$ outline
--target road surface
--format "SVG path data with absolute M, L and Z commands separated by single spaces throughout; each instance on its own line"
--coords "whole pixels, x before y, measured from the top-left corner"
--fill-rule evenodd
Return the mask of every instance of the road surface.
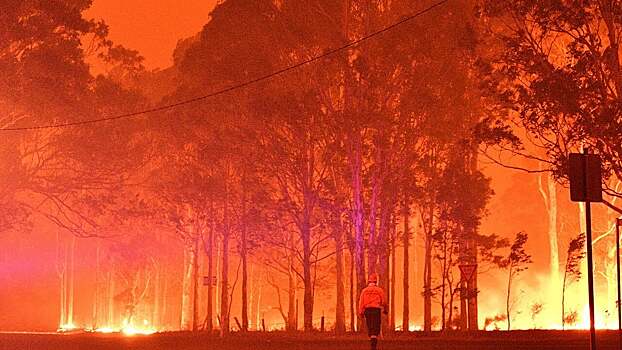
M 121 350 L 125 349 L 140 350 L 197 350 L 201 349 L 228 350 L 365 350 L 369 347 L 365 336 L 351 335 L 336 337 L 329 333 L 305 335 L 301 334 L 295 335 L 280 333 L 255 333 L 239 334 L 233 333 L 225 339 L 200 333 L 196 334 L 179 332 L 148 335 L 94 334 L 90 333 L 79 334 L 27 333 L 0 333 L 0 350 Z M 381 340 L 379 350 L 386 350 L 511 350 L 524 350 L 589 349 L 589 333 L 582 331 L 538 331 L 486 332 L 479 332 L 468 335 L 457 334 L 453 335 L 443 335 L 436 333 L 426 336 L 420 333 L 398 334 Z M 608 350 L 619 349 L 617 331 L 598 331 L 598 350 Z

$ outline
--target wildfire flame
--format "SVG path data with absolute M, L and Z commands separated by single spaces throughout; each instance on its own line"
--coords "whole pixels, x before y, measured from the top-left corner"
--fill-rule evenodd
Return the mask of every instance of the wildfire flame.
M 143 320 L 143 324 L 141 327 L 137 327 L 131 322 L 124 318 L 123 325 L 121 332 L 125 335 L 129 336 L 136 335 L 150 335 L 158 332 L 157 330 L 149 326 L 149 322 L 147 320 Z
M 94 330 L 95 332 L 102 333 L 113 333 L 114 331 L 114 329 L 110 327 L 102 327 Z
M 141 326 L 137 326 L 125 319 L 123 322 L 123 326 L 121 327 L 104 326 L 96 328 L 84 328 L 85 331 L 105 334 L 116 333 L 121 333 L 126 336 L 141 335 L 150 335 L 158 332 L 158 330 L 150 326 L 149 321 L 144 319 Z M 74 331 L 80 329 L 80 328 L 73 324 L 64 324 L 59 327 L 58 332 L 65 332 Z
M 423 327 L 421 325 L 417 325 L 413 323 L 409 323 L 409 331 L 413 332 L 414 331 L 422 331 L 423 329 Z
M 68 332 L 76 330 L 78 327 L 72 323 L 67 323 L 65 324 L 61 324 L 58 329 L 57 331 L 60 332 Z

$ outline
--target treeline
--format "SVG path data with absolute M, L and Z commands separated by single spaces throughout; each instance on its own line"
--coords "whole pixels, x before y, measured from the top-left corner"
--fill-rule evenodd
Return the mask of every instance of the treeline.
M 474 74 L 475 34 L 469 4 L 457 4 L 422 17 L 408 25 L 318 62 L 188 108 L 175 109 L 152 125 L 152 130 L 165 143 L 153 163 L 159 175 L 149 177 L 163 195 L 158 196 L 174 215 L 176 226 L 188 242 L 188 279 L 195 282 L 198 243 L 216 233 L 222 250 L 219 318 L 224 332 L 229 329 L 229 254 L 233 243 L 242 263 L 242 329 L 247 329 L 247 256 L 269 256 L 270 265 L 288 275 L 287 326 L 293 328 L 296 280 L 302 284 L 304 330 L 312 330 L 315 295 L 319 262 L 330 258 L 335 263 L 336 328 L 340 333 L 346 330 L 346 284 L 355 285 L 349 292 L 356 298 L 370 272 L 380 272 L 382 286 L 390 286 L 389 260 L 400 244 L 408 250 L 411 220 L 420 216 L 426 248 L 424 290 L 404 293 L 407 298 L 417 292 L 424 295 L 426 331 L 432 328 L 432 300 L 436 295 L 442 304 L 442 327 L 450 327 L 457 286 L 457 264 L 477 261 L 477 249 L 494 249 L 495 239 L 482 240 L 476 231 L 491 193 L 489 182 L 477 169 L 477 152 L 479 144 L 493 141 L 488 134 L 501 138 L 504 130 L 491 130 L 483 119 Z M 256 2 L 228 1 L 216 7 L 204 29 L 181 48 L 175 65 L 180 85 L 168 100 L 176 101 L 216 91 L 292 65 L 398 21 L 412 10 L 405 2 L 373 4 L 319 1 L 310 3 L 260 1 Z M 351 261 L 354 281 L 346 280 L 346 261 Z M 193 328 L 191 318 L 182 317 L 182 328 Z M 348 323 L 357 324 L 351 302 Z M 189 298 L 182 315 L 193 313 Z M 408 329 L 408 311 L 402 319 Z
M 390 294 L 403 287 L 402 329 L 409 329 L 409 296 L 423 295 L 424 331 L 433 329 L 432 301 L 440 303 L 440 329 L 455 328 L 455 307 L 459 293 L 476 304 L 477 287 L 460 279 L 458 264 L 504 264 L 498 250 L 509 243 L 477 232 L 492 193 L 489 180 L 477 168 L 479 150 L 495 146 L 518 152 L 519 142 L 506 123 L 510 106 L 518 106 L 524 90 L 502 80 L 508 69 L 525 67 L 486 30 L 500 28 L 481 20 L 502 17 L 497 6 L 466 1 L 448 3 L 373 38 L 312 63 L 248 85 L 250 81 L 314 57 L 393 24 L 413 12 L 412 4 L 405 1 L 224 1 L 217 5 L 200 34 L 179 43 L 173 67 L 161 72 L 146 72 L 137 53 L 111 43 L 104 23 L 82 19 L 91 2 L 73 0 L 51 4 L 11 1 L 3 3 L 0 17 L 0 119 L 6 135 L 0 154 L 3 161 L 0 223 L 6 230 L 27 230 L 30 224 L 44 217 L 77 237 L 96 237 L 107 247 L 97 259 L 113 266 L 99 278 L 103 286 L 96 303 L 123 301 L 125 323 L 132 323 L 136 307 L 147 298 L 155 300 L 150 314 L 160 315 L 162 307 L 172 307 L 166 297 L 165 261 L 173 238 L 183 244 L 184 258 L 180 329 L 219 329 L 225 335 L 231 328 L 232 269 L 240 276 L 241 331 L 249 329 L 249 260 L 260 262 L 280 277 L 273 281 L 277 291 L 286 290 L 287 307 L 279 307 L 288 330 L 297 329 L 296 290 L 303 290 L 303 329 L 312 331 L 318 284 L 335 288 L 335 331 L 342 332 L 359 324 L 353 304 L 369 273 L 377 271 Z M 423 290 L 409 290 L 409 247 L 417 222 L 424 243 Z M 129 113 L 202 96 L 242 84 L 238 89 L 166 110 L 93 124 L 80 122 Z M 204 254 L 209 277 L 218 276 L 218 287 L 208 283 L 205 323 L 199 317 L 200 264 Z M 96 56 L 107 65 L 107 74 L 94 76 L 86 62 Z M 395 280 L 396 250 L 402 249 L 404 279 L 399 287 Z M 73 126 L 40 129 L 36 126 L 79 122 Z M 114 319 L 114 307 L 107 306 L 107 321 Z M 66 289 L 64 259 L 59 274 Z M 520 4 L 504 4 L 522 15 Z M 563 159 L 555 155 L 550 164 L 563 164 Z M 334 272 L 321 266 L 324 261 L 335 267 Z M 527 130 L 538 132 L 544 129 L 531 125 Z M 531 114 L 521 115 L 525 121 L 533 121 Z M 391 324 L 398 318 L 392 306 Z M 239 271 L 230 262 L 239 261 Z

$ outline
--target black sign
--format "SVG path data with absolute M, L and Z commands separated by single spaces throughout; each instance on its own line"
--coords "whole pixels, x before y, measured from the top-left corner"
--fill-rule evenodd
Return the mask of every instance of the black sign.
M 590 154 L 571 153 L 569 156 L 569 176 L 571 200 L 577 202 L 602 202 L 602 194 L 601 161 L 598 155 Z

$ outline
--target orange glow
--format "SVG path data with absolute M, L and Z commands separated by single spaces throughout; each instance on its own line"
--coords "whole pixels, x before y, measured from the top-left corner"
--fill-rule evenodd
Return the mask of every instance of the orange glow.
M 2 223 L 0 219 L 0 308 L 6 316 L 0 320 L 0 330 L 56 330 L 59 334 L 86 331 L 99 333 L 116 333 L 121 336 L 148 335 L 166 331 L 188 330 L 201 327 L 200 321 L 211 320 L 213 328 L 218 329 L 222 320 L 218 318 L 229 304 L 231 329 L 243 328 L 233 323 L 234 317 L 242 319 L 242 300 L 246 301 L 247 318 L 250 319 L 250 329 L 261 330 L 263 325 L 270 331 L 284 330 L 286 322 L 282 318 L 289 318 L 289 313 L 294 311 L 287 310 L 288 302 L 295 306 L 298 318 L 295 323 L 302 329 L 304 311 L 312 311 L 313 327 L 320 328 L 319 315 L 325 315 L 325 329 L 330 329 L 337 317 L 333 252 L 343 252 L 339 249 L 334 249 L 330 240 L 324 246 L 324 236 L 333 235 L 333 228 L 328 225 L 331 222 L 323 215 L 329 212 L 322 205 L 317 210 L 307 210 L 302 213 L 313 216 L 312 223 L 305 232 L 314 232 L 322 237 L 320 243 L 312 245 L 317 247 L 316 257 L 327 255 L 313 269 L 318 283 L 303 284 L 295 273 L 301 269 L 294 253 L 303 248 L 296 246 L 300 241 L 295 223 L 299 221 L 295 215 L 294 225 L 291 218 L 283 218 L 281 223 L 280 215 L 289 216 L 289 211 L 283 211 L 283 208 L 296 208 L 298 203 L 306 203 L 307 192 L 303 191 L 301 199 L 292 196 L 294 205 L 282 205 L 284 195 L 280 191 L 290 196 L 287 186 L 275 190 L 274 196 L 258 191 L 258 201 L 266 197 L 266 206 L 271 211 L 266 214 L 266 225 L 258 228 L 250 227 L 246 219 L 250 216 L 241 210 L 247 208 L 236 203 L 232 212 L 235 223 L 230 226 L 224 225 L 225 212 L 229 215 L 229 198 L 239 198 L 244 205 L 247 193 L 243 181 L 230 188 L 237 192 L 235 196 L 220 196 L 221 184 L 228 185 L 221 189 L 229 191 L 229 172 L 222 183 L 211 159 L 220 157 L 215 153 L 204 159 L 194 156 L 204 149 L 211 149 L 213 138 L 207 127 L 204 136 L 202 132 L 197 132 L 198 141 L 190 140 L 184 133 L 174 136 L 180 139 L 170 143 L 179 146 L 179 149 L 171 148 L 171 159 L 179 158 L 179 168 L 202 177 L 210 174 L 210 183 L 199 177 L 196 181 L 189 175 L 192 184 L 207 183 L 210 186 L 198 191 L 187 191 L 198 194 L 204 192 L 215 203 L 209 213 L 199 211 L 204 210 L 205 199 L 188 195 L 188 203 L 170 199 L 170 203 L 161 204 L 174 196 L 167 193 L 162 200 L 156 198 L 160 193 L 150 190 L 158 188 L 159 184 L 175 185 L 185 179 L 176 175 L 150 175 L 153 170 L 154 174 L 173 173 L 177 168 L 168 165 L 168 158 L 150 160 L 151 151 L 156 152 L 158 147 L 168 147 L 168 139 L 154 144 L 153 149 L 147 140 L 158 137 L 163 129 L 159 125 L 151 135 L 150 128 L 158 123 L 156 118 L 168 118 L 168 115 L 150 114 L 136 124 L 138 128 L 144 120 L 146 128 L 144 133 L 124 134 L 124 129 L 119 129 L 117 137 L 132 136 L 125 139 L 140 144 L 145 143 L 137 152 L 148 152 L 143 155 L 136 153 L 137 159 L 150 163 L 138 170 L 132 170 L 134 165 L 128 166 L 127 183 L 149 179 L 155 183 L 145 186 L 144 191 L 133 185 L 128 191 L 103 197 L 106 201 L 120 200 L 121 214 L 108 217 L 108 210 L 101 209 L 102 223 L 93 226 L 101 226 L 106 238 L 77 238 L 59 225 L 65 221 L 62 218 L 53 222 L 46 219 L 46 215 L 35 215 L 23 226 L 28 227 L 28 231 L 17 225 L 15 231 L 2 232 Z M 551 198 L 551 193 L 557 193 L 555 199 L 555 214 L 546 208 L 551 204 L 539 197 L 536 175 L 521 173 L 489 163 L 477 164 L 486 177 L 491 177 L 491 187 L 495 191 L 487 207 L 488 215 L 482 218 L 477 232 L 485 235 L 496 233 L 500 238 L 509 238 L 517 232 L 524 232 L 530 236 L 525 248 L 533 258 L 533 263 L 512 283 L 510 320 L 512 329 L 589 329 L 590 323 L 587 303 L 587 288 L 585 266 L 582 271 L 582 279 L 569 285 L 565 294 L 565 313 L 574 315 L 573 320 L 564 325 L 561 305 L 561 278 L 558 275 L 563 274 L 564 260 L 568 243 L 579 232 L 585 231 L 585 222 L 580 208 L 565 196 L 567 189 L 555 184 L 547 190 Z M 143 1 L 143 0 L 95 0 L 85 15 L 87 19 L 103 20 L 109 25 L 110 41 L 136 50 L 145 57 L 145 68 L 155 70 L 146 75 L 146 82 L 137 82 L 145 91 L 136 91 L 137 94 L 156 94 L 162 89 L 179 89 L 180 96 L 186 93 L 185 86 L 175 86 L 186 78 L 181 76 L 173 78 L 163 73 L 172 66 L 175 46 L 182 40 L 197 35 L 202 27 L 209 23 L 209 14 L 219 0 L 186 0 L 181 2 L 173 0 Z M 391 292 L 395 294 L 395 328 L 402 331 L 402 310 L 409 310 L 404 326 L 408 331 L 423 331 L 423 281 L 425 272 L 431 272 L 436 285 L 439 277 L 439 261 L 432 262 L 430 269 L 424 269 L 425 245 L 425 223 L 421 213 L 413 211 L 409 217 L 407 202 L 404 217 L 391 217 L 392 220 L 385 220 L 375 214 L 376 202 L 374 202 L 376 187 L 371 187 L 368 192 L 366 185 L 381 178 L 367 170 L 393 165 L 388 160 L 394 158 L 377 158 L 384 161 L 377 164 L 367 153 L 359 156 L 369 163 L 361 171 L 364 179 L 362 192 L 362 218 L 364 228 L 360 231 L 369 236 L 382 232 L 377 224 L 385 222 L 395 222 L 395 235 L 393 243 L 396 243 L 390 257 L 394 260 Z M 612 225 L 614 214 L 602 206 L 593 208 L 595 237 L 600 241 L 594 242 L 596 311 L 595 324 L 598 329 L 617 329 L 617 310 L 615 306 L 612 284 L 616 282 L 612 267 L 614 242 Z M 508 273 L 489 262 L 480 261 L 481 275 L 477 275 L 479 329 L 504 330 L 509 322 L 506 318 L 506 287 L 508 284 Z M 115 116 L 118 108 L 120 114 L 127 110 L 143 109 L 135 104 L 134 97 L 127 97 L 128 100 L 116 101 L 116 89 L 107 92 L 108 81 L 102 81 L 102 91 L 93 87 L 99 83 L 95 79 L 85 79 L 85 86 L 93 86 L 92 90 L 96 90 L 103 101 L 92 109 L 98 112 L 92 115 L 83 115 L 84 118 L 98 117 L 101 114 Z M 95 173 L 106 173 L 106 167 L 99 168 L 93 160 L 101 153 L 101 160 L 113 160 L 114 151 L 107 152 L 109 143 L 104 143 L 106 149 L 101 149 L 93 136 L 93 149 L 84 146 L 84 152 L 81 151 L 83 143 L 58 142 L 59 154 L 64 154 L 64 147 L 76 148 L 75 156 L 86 160 L 79 173 L 87 174 L 93 169 Z M 87 219 L 92 210 L 100 213 L 99 205 L 85 188 L 91 188 L 86 184 L 87 176 L 80 178 L 65 180 L 65 174 L 60 171 L 49 180 L 59 181 L 58 188 L 85 180 L 86 183 L 67 193 L 82 193 L 76 197 L 74 205 L 89 215 L 79 215 Z M 321 114 L 329 115 L 329 109 L 324 104 L 342 112 L 347 108 L 347 79 L 343 78 L 326 85 L 327 101 L 315 109 Z M 326 187 L 327 202 L 323 198 L 321 204 L 344 201 L 338 207 L 348 208 L 351 198 L 341 199 L 355 190 L 349 187 L 351 174 L 331 174 L 331 180 L 335 180 L 331 187 Z M 360 264 L 351 250 L 344 250 L 343 264 L 346 269 L 344 303 L 339 303 L 344 308 L 346 328 L 350 329 L 349 308 L 356 309 L 356 283 L 359 282 L 353 278 L 348 281 L 347 264 Z M 253 244 L 254 251 L 249 256 L 244 256 L 245 263 L 248 260 L 250 273 L 246 272 L 246 265 L 242 265 L 242 257 L 236 241 L 247 229 L 258 237 L 253 237 L 259 244 Z M 21 186 L 16 186 L 15 195 L 11 195 L 27 205 L 25 207 L 45 206 L 51 203 L 48 198 L 39 204 L 37 193 L 21 192 Z M 425 310 L 431 310 L 432 330 L 440 330 L 440 312 L 438 293 Z M 448 305 L 446 310 L 452 310 L 451 316 L 447 315 L 449 329 L 459 323 L 449 318 L 459 318 L 460 296 L 451 292 L 453 305 Z M 16 143 L 15 150 L 29 154 L 25 149 L 47 143 L 46 137 L 29 139 L 25 144 Z M 271 84 L 253 90 L 249 89 L 246 92 L 262 97 L 261 93 L 273 93 Z M 238 283 L 236 266 L 244 266 L 243 270 L 248 276 L 247 284 Z M 15 169 L 29 169 L 30 156 L 15 161 Z M 253 217 L 253 225 L 265 224 L 262 220 L 264 205 L 257 205 L 257 218 Z M 31 109 L 25 101 L 24 106 L 12 106 L 13 98 L 6 100 L 7 110 Z M 215 245 L 207 249 L 207 240 L 187 236 L 190 231 L 192 236 L 209 234 Z M 336 232 L 351 230 L 356 225 L 344 216 L 344 225 Z M 453 270 L 452 288 L 458 288 L 459 269 Z M 41 174 L 41 180 L 57 170 L 57 164 L 50 163 L 52 167 Z M 307 310 L 304 296 L 313 295 L 313 310 Z M 135 218 L 141 211 L 156 212 L 155 217 Z M 223 138 L 222 149 L 242 137 Z M 352 50 L 351 57 L 345 56 L 344 63 L 366 53 Z M 199 325 L 188 327 L 180 325 L 180 319 L 192 320 Z M 378 143 L 365 140 L 361 144 L 374 151 Z M 278 101 L 261 104 L 263 108 L 280 108 Z M 60 159 L 63 168 L 73 164 L 73 158 Z M 383 196 L 390 191 L 381 188 L 385 181 L 374 184 Z M 339 133 L 329 140 L 344 138 L 347 141 L 351 135 Z M 43 208 L 53 214 L 47 215 L 52 218 L 58 210 L 54 206 Z M 208 295 L 211 295 L 211 319 L 207 316 Z M 251 114 L 254 103 L 247 106 L 244 98 L 244 112 Z M 368 236 L 358 241 L 371 250 Z M 304 294 L 303 287 L 313 285 L 313 294 Z M 138 208 L 125 208 L 126 203 L 131 202 L 132 206 L 135 196 Z M 189 162 L 197 160 L 195 165 L 186 169 L 185 160 L 187 156 Z M 284 84 L 279 94 L 297 86 Z M 353 155 L 345 152 L 337 157 L 342 161 Z M 116 183 L 126 177 L 114 175 L 110 181 Z M 409 266 L 410 276 L 404 276 L 402 265 Z M 324 192 L 319 192 L 310 197 L 314 203 Z M 404 292 L 411 302 L 408 308 L 404 306 Z M 341 101 L 331 101 L 331 96 L 344 95 Z M 263 160 L 248 157 L 248 163 L 262 162 Z M 515 165 L 535 168 L 527 161 Z M 291 113 L 290 108 L 278 112 L 284 116 Z M 270 169 L 264 175 L 271 179 L 272 173 L 279 173 Z M 405 243 L 396 242 L 396 237 L 405 236 Z M 123 146 L 121 156 L 131 159 Z M 555 224 L 548 224 L 547 216 L 555 218 Z M 434 230 L 434 217 L 431 217 L 430 232 Z M 195 238 L 195 245 L 190 247 L 189 238 Z M 388 210 L 379 213 L 396 212 L 387 204 Z M 335 72 L 347 72 L 349 65 Z M 91 220 L 84 219 L 86 226 L 92 226 Z M 185 194 L 189 187 L 186 186 L 178 193 Z M 232 241 L 229 241 L 230 228 L 233 227 Z M 406 96 L 401 92 L 390 99 Z M 385 200 L 377 201 L 384 210 Z M 211 294 L 208 294 L 206 283 L 211 285 Z M 0 108 L 5 108 L 5 101 L 0 100 Z M 288 239 L 287 245 L 277 233 Z M 617 191 L 622 184 L 619 180 L 615 187 Z M 305 66 L 310 75 L 312 65 Z M 13 182 L 16 175 L 5 178 Z M 226 230 L 228 248 L 224 246 Z M 477 158 L 477 153 L 470 154 L 469 158 Z M 89 111 L 91 106 L 78 106 Z M 378 156 L 386 151 L 378 148 Z M 346 183 L 343 188 L 337 188 L 341 182 Z M 83 92 L 90 97 L 90 88 Z M 361 259 L 364 271 L 366 258 Z M 177 93 L 170 96 L 171 99 L 177 99 Z M 399 139 L 398 137 L 387 137 L 387 140 Z M 111 212 L 120 208 L 110 206 Z M 556 243 L 551 243 L 548 237 L 554 238 Z M 12 95 L 3 91 L 0 96 Z M 43 116 L 52 120 L 55 115 Z M 281 137 L 277 133 L 274 138 L 278 141 Z M 242 284 L 246 298 L 242 298 Z M 292 58 L 300 55 L 295 50 Z M 68 90 L 67 95 L 74 94 L 73 90 Z M 272 164 L 276 170 L 281 164 Z M 241 62 L 231 62 L 232 67 Z M 0 120 L 5 109 L 0 110 Z M 347 294 L 352 293 L 352 303 Z M 225 22 L 224 29 L 231 27 Z M 172 73 L 191 74 L 181 71 Z M 332 198 L 331 192 L 339 195 Z M 78 96 L 80 100 L 91 100 Z M 396 159 L 406 159 L 410 157 L 398 157 Z M 265 186 L 269 191 L 273 185 Z M 38 67 L 31 72 L 38 73 Z M 157 73 L 157 67 L 164 70 Z M 197 79 L 197 86 L 203 88 Z M 383 85 L 377 91 L 384 91 Z M 367 123 L 360 125 L 367 129 Z M 33 178 L 33 185 L 39 177 Z M 264 246 L 262 240 L 270 243 Z M 223 37 L 229 33 L 225 29 Z M 110 166 L 118 166 L 113 161 Z M 203 62 L 197 59 L 198 66 Z M 21 77 L 23 74 L 16 74 L 15 77 Z M 436 209 L 430 208 L 433 215 Z M 270 265 L 273 259 L 277 264 Z M 191 41 L 185 42 L 189 45 L 193 44 Z M 408 70 L 409 66 L 404 66 L 404 70 Z M 50 72 L 52 78 L 56 72 Z M 285 261 L 285 267 L 279 265 Z M 171 67 L 174 72 L 178 67 Z M 390 204 L 391 198 L 385 199 Z M 278 227 L 273 227 L 278 220 Z M 201 109 L 195 111 L 203 113 Z
M 216 0 L 187 0 L 182 2 L 171 0 L 148 1 L 134 0 L 129 1 L 119 0 L 96 0 L 86 16 L 98 19 L 103 19 L 109 26 L 110 38 L 114 41 L 131 49 L 138 50 L 145 58 L 145 66 L 150 69 L 158 68 L 165 69 L 174 63 L 172 54 L 179 40 L 196 34 L 208 20 L 210 12 L 216 4 Z

